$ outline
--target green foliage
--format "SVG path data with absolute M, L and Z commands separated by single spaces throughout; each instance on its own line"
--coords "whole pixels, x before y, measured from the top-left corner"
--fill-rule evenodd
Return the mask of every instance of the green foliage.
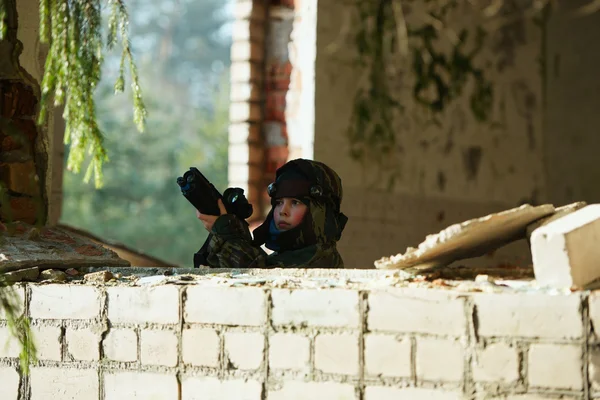
M 39 125 L 45 122 L 49 105 L 64 106 L 65 132 L 65 143 L 71 144 L 67 165 L 67 169 L 79 172 L 85 158 L 86 150 L 92 156 L 87 169 L 84 180 L 89 181 L 93 173 L 96 187 L 102 187 L 102 165 L 108 158 L 104 143 L 104 136 L 98 125 L 96 118 L 96 107 L 93 94 L 100 80 L 102 63 L 105 51 L 102 35 L 102 16 L 100 0 L 40 0 L 40 41 L 50 45 L 46 60 L 42 88 L 41 108 L 38 120 Z M 115 92 L 123 91 L 125 67 L 127 63 L 130 70 L 135 122 L 138 130 L 143 131 L 146 112 L 141 93 L 137 71 L 129 44 L 128 33 L 128 13 L 122 0 L 107 0 L 111 10 L 108 25 L 107 49 L 111 51 L 120 35 L 122 50 L 120 72 L 115 85 Z
M 206 231 L 196 218 L 194 208 L 181 194 L 175 179 L 192 166 L 196 166 L 222 191 L 227 186 L 227 165 L 229 101 L 229 75 L 227 70 L 215 70 L 215 64 L 229 65 L 230 38 L 224 37 L 218 41 L 216 34 L 228 20 L 216 11 L 225 6 L 220 0 L 200 1 L 149 0 L 128 2 L 131 18 L 132 47 L 139 54 L 138 65 L 148 111 L 145 134 L 135 134 L 131 110 L 127 105 L 127 97 L 113 97 L 111 81 L 119 74 L 119 59 L 106 57 L 102 78 L 96 92 L 97 118 L 105 136 L 105 145 L 112 161 L 104 165 L 104 187 L 94 191 L 68 171 L 64 177 L 64 197 L 62 222 L 87 230 L 103 238 L 117 241 L 177 265 L 191 266 L 192 254 L 199 249 L 206 237 Z M 177 14 L 165 12 L 179 6 Z
M 19 356 L 21 369 L 26 375 L 29 371 L 29 365 L 36 360 L 36 348 L 30 327 L 29 320 L 24 314 L 19 300 L 20 298 L 13 288 L 7 284 L 0 272 L 0 309 L 4 312 L 11 335 L 18 340 L 21 350 Z M 0 346 L 8 345 L 5 343 L 0 343 Z

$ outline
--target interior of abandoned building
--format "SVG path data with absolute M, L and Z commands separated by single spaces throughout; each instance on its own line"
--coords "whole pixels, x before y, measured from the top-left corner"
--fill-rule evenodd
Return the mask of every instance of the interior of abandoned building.
M 319 160 L 334 168 L 342 178 L 344 193 L 342 211 L 350 218 L 338 246 L 348 271 L 237 271 L 179 268 L 135 250 L 59 223 L 61 214 L 65 124 L 59 110 L 52 110 L 46 124 L 36 125 L 47 47 L 39 42 L 39 5 L 37 0 L 9 1 L 9 38 L 0 42 L 0 179 L 7 190 L 0 217 L 9 229 L 0 236 L 0 271 L 16 285 L 24 310 L 40 340 L 31 377 L 22 372 L 14 345 L 0 351 L 0 399 L 88 398 L 93 399 L 236 399 L 590 399 L 600 396 L 600 355 L 594 325 L 600 318 L 600 304 L 593 289 L 599 276 L 600 194 L 600 169 L 594 164 L 598 147 L 599 52 L 589 51 L 590 40 L 600 33 L 600 15 L 571 16 L 585 1 L 561 3 L 561 12 L 550 13 L 543 22 L 525 18 L 500 30 L 479 52 L 494 90 L 491 124 L 479 122 L 467 92 L 453 100 L 433 125 L 404 86 L 390 87 L 407 107 L 397 120 L 392 148 L 370 148 L 361 160 L 351 155 L 365 142 L 350 141 L 348 132 L 357 93 L 370 74 L 345 61 L 357 55 L 349 33 L 355 26 L 345 7 L 332 0 L 235 0 L 229 126 L 229 186 L 243 188 L 254 209 L 250 226 L 260 224 L 271 206 L 265 190 L 279 166 L 296 157 Z M 477 27 L 475 14 L 466 6 L 451 17 L 454 24 L 468 30 Z M 16 140 L 3 129 L 5 120 L 17 127 L 25 140 Z M 0 312 L 0 342 L 8 338 L 7 327 Z

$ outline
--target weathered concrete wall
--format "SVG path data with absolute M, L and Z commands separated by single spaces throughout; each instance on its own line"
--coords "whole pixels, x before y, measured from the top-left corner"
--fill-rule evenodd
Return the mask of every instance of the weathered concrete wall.
M 380 271 L 312 272 L 299 271 L 255 271 L 248 275 L 225 274 L 192 278 L 156 277 L 173 280 L 171 284 L 148 285 L 153 277 L 135 284 L 124 282 L 99 286 L 76 284 L 29 284 L 20 288 L 25 314 L 31 318 L 40 360 L 32 366 L 30 376 L 21 375 L 17 366 L 18 349 L 12 341 L 8 347 L 0 346 L 0 396 L 3 400 L 67 398 L 88 399 L 203 399 L 290 400 L 338 399 L 343 400 L 432 399 L 588 399 L 600 394 L 598 343 L 593 329 L 600 323 L 600 296 L 591 292 L 554 293 L 531 290 L 516 291 L 500 285 L 485 293 L 490 284 L 481 284 L 478 292 L 462 291 L 450 282 L 448 290 L 429 288 L 436 284 L 410 283 Z M 0 340 L 3 344 L 8 336 L 6 322 L 0 322 Z
M 548 196 L 552 201 L 566 203 L 574 199 L 587 201 L 591 203 L 600 201 L 600 188 L 597 184 L 600 180 L 600 169 L 597 164 L 597 151 L 600 147 L 600 136 L 597 131 L 600 124 L 600 115 L 597 111 L 600 100 L 600 80 L 597 75 L 600 62 L 600 54 L 590 48 L 592 39 L 600 37 L 600 13 L 577 17 L 573 15 L 573 11 L 587 3 L 579 0 L 560 3 L 560 12 L 554 13 L 549 20 L 547 38 L 547 78 L 546 82 L 547 94 L 547 104 L 544 116 L 544 126 L 545 160 L 548 186 Z
M 353 28 L 352 14 L 347 8 L 344 13 L 336 1 L 320 1 L 318 5 L 315 126 L 315 158 L 332 166 L 342 176 L 345 192 L 342 208 L 351 218 L 340 245 L 351 267 L 369 267 L 371 260 L 387 254 L 395 254 L 419 243 L 425 235 L 461 220 L 516 206 L 522 202 L 540 202 L 548 199 L 544 160 L 544 137 L 542 127 L 542 84 L 538 60 L 542 44 L 542 30 L 530 19 L 507 27 L 491 36 L 477 61 L 479 66 L 485 66 L 488 77 L 494 82 L 495 100 L 491 120 L 500 124 L 496 128 L 476 122 L 469 108 L 468 90 L 461 99 L 454 101 L 440 117 L 442 126 L 426 125 L 430 118 L 414 104 L 411 87 L 397 87 L 396 93 L 406 93 L 400 97 L 407 110 L 397 116 L 397 150 L 393 158 L 394 169 L 400 173 L 391 193 L 385 187 L 393 169 L 380 169 L 374 159 L 365 166 L 352 160 L 347 135 L 354 96 L 365 78 L 362 70 L 349 63 L 356 56 L 352 40 Z M 471 20 L 468 5 L 455 16 L 463 24 Z M 525 254 L 523 243 L 512 251 Z M 406 78 L 410 82 L 412 78 L 409 71 Z

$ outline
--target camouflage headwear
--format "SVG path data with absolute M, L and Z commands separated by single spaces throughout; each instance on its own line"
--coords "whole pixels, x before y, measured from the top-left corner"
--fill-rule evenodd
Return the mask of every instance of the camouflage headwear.
M 298 197 L 308 205 L 308 211 L 302 223 L 296 228 L 281 233 L 279 239 L 281 249 L 289 250 L 301 248 L 309 245 L 329 243 L 339 240 L 348 218 L 340 210 L 343 193 L 341 179 L 336 172 L 323 163 L 304 159 L 297 159 L 290 161 L 277 170 L 275 183 L 269 187 L 273 206 L 265 222 L 254 231 L 255 244 L 262 245 L 266 240 L 266 236 L 274 213 L 274 200 L 277 196 L 277 189 L 283 187 L 283 181 L 289 177 L 301 187 L 304 180 L 298 180 L 298 173 L 310 184 L 294 195 L 283 195 L 283 197 Z

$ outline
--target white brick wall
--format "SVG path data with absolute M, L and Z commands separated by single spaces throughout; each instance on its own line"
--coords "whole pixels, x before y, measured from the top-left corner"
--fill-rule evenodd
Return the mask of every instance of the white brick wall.
M 99 329 L 95 330 L 89 329 L 79 329 L 67 328 L 66 333 L 66 337 L 68 353 L 74 360 L 90 361 L 99 360 L 100 352 L 99 353 L 100 343 L 100 334 Z
M 147 400 L 151 399 L 170 400 L 178 400 L 179 387 L 176 375 L 146 372 L 135 372 L 125 371 L 121 372 L 108 373 L 104 375 L 104 384 L 105 400 Z
M 503 342 L 488 344 L 490 345 L 478 352 L 474 358 L 473 373 L 475 381 L 488 382 L 495 382 L 508 383 L 515 382 L 519 377 L 518 351 L 515 347 Z
M 50 284 L 52 285 L 33 286 L 31 288 L 30 316 L 33 318 L 46 319 L 92 319 L 98 317 L 100 313 L 101 295 L 99 289 L 92 286 L 81 286 L 61 284 Z
M 9 291 L 13 293 L 7 293 L 7 298 L 14 298 L 14 300 L 11 304 L 16 307 L 17 314 L 21 315 L 24 308 L 25 292 L 24 287 L 8 286 L 9 287 L 3 287 L 2 291 L 3 290 Z M 6 314 L 4 308 L 0 308 L 0 320 L 6 320 Z
M 533 387 L 541 387 L 561 389 L 581 390 L 583 386 L 582 377 L 583 366 L 582 361 L 582 345 L 569 345 L 537 344 L 531 344 L 528 357 L 528 369 L 529 385 Z
M 98 371 L 95 369 L 86 369 L 78 367 L 64 368 L 36 367 L 31 367 L 31 400 L 67 399 L 88 400 L 97 400 L 99 397 L 99 386 Z
M 20 378 L 19 374 L 15 368 L 11 367 L 0 367 L 0 399 L 5 400 L 18 400 L 19 396 L 19 392 Z
M 365 346 L 364 353 L 365 371 L 367 375 L 379 375 L 383 377 L 411 377 L 411 343 L 410 338 L 405 338 L 399 339 L 391 335 L 369 334 L 365 336 Z
M 7 326 L 3 327 L 0 327 L 0 357 L 18 357 L 20 352 L 20 345 L 18 341 L 12 334 Z
M 160 365 L 170 367 L 176 366 L 178 361 L 178 341 L 176 333 L 171 330 L 151 330 L 142 330 L 140 335 L 141 349 L 140 353 L 142 364 L 151 365 Z
M 308 289 L 293 290 L 276 289 L 272 290 L 272 322 L 276 325 L 287 325 L 359 328 L 360 320 L 358 304 L 359 299 L 358 292 L 349 290 L 339 289 L 320 290 Z
M 206 328 L 191 328 L 183 330 L 182 339 L 182 349 L 184 363 L 196 366 L 203 366 L 217 368 L 220 364 L 220 355 L 221 341 L 219 335 L 214 329 Z
M 287 381 L 282 384 L 280 388 L 270 390 L 267 396 L 268 400 L 315 400 L 319 399 L 326 400 L 359 400 L 353 384 L 332 382 L 311 382 Z
M 264 334 L 256 332 L 227 332 L 225 335 L 225 352 L 229 361 L 236 369 L 247 370 L 254 370 L 260 368 L 263 362 L 264 346 Z
M 365 390 L 365 400 L 459 400 L 463 399 L 463 394 L 455 391 L 446 391 L 442 389 L 403 388 L 386 387 L 378 386 L 367 386 Z
M 277 333 L 269 337 L 269 364 L 270 368 L 279 369 L 302 370 L 308 367 L 310 356 L 310 339 L 300 334 L 286 333 Z
M 110 360 L 125 362 L 132 362 L 137 360 L 138 354 L 138 342 L 137 333 L 132 329 L 126 329 L 112 328 L 107 334 L 103 342 L 105 356 Z
M 152 323 L 175 324 L 180 320 L 179 311 L 179 290 L 177 286 L 171 285 L 169 286 L 143 287 L 111 287 L 107 288 L 108 298 L 108 318 L 113 323 L 141 323 L 148 322 Z
M 594 332 L 597 337 L 600 336 L 600 291 L 595 291 L 590 294 L 589 299 L 589 315 L 592 325 Z
M 19 347 L 13 338 L 7 347 L 0 347 L 0 390 L 31 392 L 31 397 L 16 400 L 67 398 L 103 400 L 130 399 L 240 399 L 270 400 L 359 399 L 359 381 L 365 384 L 363 400 L 432 399 L 446 400 L 464 398 L 459 388 L 474 389 L 476 400 L 579 399 L 589 382 L 591 397 L 599 397 L 600 346 L 590 338 L 589 373 L 584 375 L 584 336 L 581 326 L 585 321 L 579 295 L 523 294 L 459 293 L 420 289 L 367 290 L 365 298 L 357 289 L 271 289 L 272 302 L 268 302 L 269 291 L 255 287 L 177 286 L 96 288 L 83 292 L 93 307 L 76 306 L 77 312 L 50 310 L 41 311 L 40 305 L 62 304 L 73 295 L 73 285 L 64 285 L 66 294 L 58 293 L 58 300 L 39 300 L 49 292 L 37 292 L 38 315 L 48 316 L 31 321 L 41 362 L 33 365 L 32 379 L 20 379 L 12 368 L 16 365 Z M 591 294 L 590 317 L 593 323 L 598 313 L 596 295 Z M 0 321 L 0 342 L 8 340 L 7 324 Z M 109 308 L 126 307 L 101 314 L 95 307 L 105 305 Z M 58 315 L 74 315 L 74 320 L 58 319 Z M 507 309 L 493 305 L 494 296 Z M 220 306 L 219 313 L 210 308 L 211 302 Z M 474 314 L 466 305 L 475 305 Z M 466 327 L 479 327 L 476 333 Z
M 248 380 L 234 379 L 221 381 L 216 378 L 210 377 L 184 377 L 182 380 L 182 400 L 223 400 L 227 399 L 244 400 L 262 400 L 262 384 L 255 380 Z
M 504 294 L 493 294 L 481 293 L 474 296 L 479 324 L 479 335 L 487 336 L 538 337 L 550 339 L 574 339 L 581 338 L 583 334 L 583 326 L 580 312 L 581 300 L 579 294 L 563 295 L 533 294 L 526 293 Z
M 54 326 L 32 326 L 31 329 L 35 346 L 36 346 L 38 360 L 44 360 L 61 361 L 62 357 L 61 334 L 61 328 Z
M 186 288 L 187 299 L 185 303 L 185 315 L 184 317 L 186 322 L 209 323 L 238 326 L 236 325 L 258 326 L 262 325 L 266 319 L 266 294 L 262 289 L 249 287 L 238 288 L 205 286 L 193 286 Z
M 397 289 L 383 292 L 373 292 L 369 294 L 368 299 L 369 309 L 367 323 L 369 330 L 377 330 L 399 332 L 430 333 L 434 334 L 460 336 L 466 334 L 466 323 L 464 301 L 454 294 L 450 294 L 439 291 L 416 289 Z
M 446 339 L 441 339 L 418 337 L 416 345 L 416 371 L 418 380 L 435 381 L 457 382 L 462 380 L 464 369 L 464 360 L 465 350 L 459 342 Z
M 319 334 L 315 339 L 315 368 L 323 372 L 329 373 L 349 375 L 356 375 L 359 370 L 359 349 L 358 336 L 349 334 Z

